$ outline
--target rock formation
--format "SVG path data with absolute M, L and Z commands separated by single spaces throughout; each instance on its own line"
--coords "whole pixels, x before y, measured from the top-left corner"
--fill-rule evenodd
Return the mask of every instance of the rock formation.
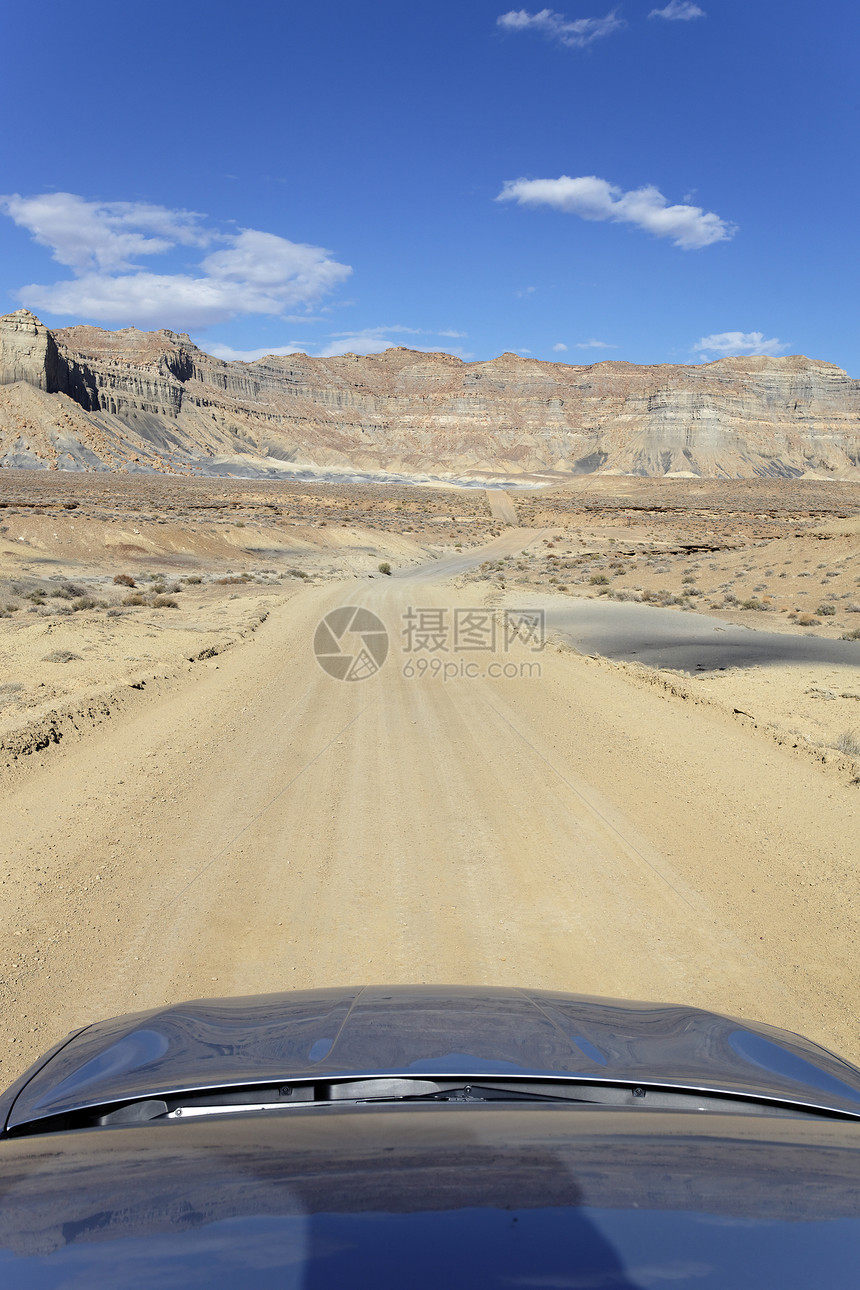
M 558 476 L 596 472 L 723 477 L 820 475 L 860 479 L 860 384 L 834 365 L 799 356 L 732 358 L 706 364 L 641 366 L 617 361 L 575 366 L 505 354 L 491 361 L 467 363 L 444 353 L 426 354 L 397 347 L 378 355 L 328 358 L 270 356 L 252 363 L 225 362 L 200 351 L 185 334 L 73 327 L 51 332 L 26 310 L 0 318 L 0 394 L 0 464 L 261 475 L 302 467 L 471 477 Z

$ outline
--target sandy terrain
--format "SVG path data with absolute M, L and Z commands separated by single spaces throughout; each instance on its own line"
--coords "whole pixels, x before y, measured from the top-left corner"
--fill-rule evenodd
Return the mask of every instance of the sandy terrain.
M 419 507 L 416 499 L 355 497 L 362 523 L 346 524 L 325 489 L 282 498 L 272 525 L 258 523 L 261 491 L 238 532 L 194 533 L 152 495 L 146 524 L 97 517 L 84 481 L 73 514 L 32 515 L 18 503 L 5 509 L 0 579 L 59 585 L 78 579 L 106 605 L 54 614 L 50 595 L 25 600 L 0 625 L 0 685 L 21 685 L 0 715 L 0 745 L 18 748 L 1 769 L 1 1084 L 73 1025 L 182 998 L 366 981 L 506 983 L 691 1003 L 786 1025 L 860 1060 L 856 1013 L 860 763 L 836 750 L 825 762 L 773 735 L 779 720 L 803 728 L 810 746 L 860 718 L 860 679 L 853 664 L 781 665 L 688 676 L 519 640 L 504 648 L 504 612 L 542 600 L 568 604 L 571 593 L 485 572 L 546 558 L 549 543 L 593 535 L 534 522 L 499 531 L 484 495 L 422 500 L 423 514 L 398 520 L 396 506 Z M 334 680 L 315 660 L 311 646 L 321 617 L 344 605 L 367 606 L 386 624 L 391 648 L 381 671 L 356 683 Z M 20 742 L 21 731 L 65 704 L 75 712 L 109 689 L 131 700 L 38 749 Z M 845 520 L 820 510 L 785 521 L 800 552 L 846 550 L 843 565 L 856 558 L 858 537 L 822 539 L 811 530 Z M 494 610 L 499 635 L 494 651 L 454 649 L 454 611 Z M 177 608 L 154 608 L 151 572 L 178 583 Z M 108 536 L 136 528 L 145 551 L 105 551 Z M 417 649 L 416 610 L 428 644 L 435 624 L 447 649 Z M 730 539 L 759 557 L 741 522 Z M 41 661 L 60 648 L 82 656 L 67 663 Z M 116 571 L 134 577 L 135 590 L 112 583 Z M 53 696 L 27 707 L 44 680 Z M 839 639 L 823 622 L 809 639 Z M 309 512 L 329 507 L 324 533 Z M 142 587 L 143 606 L 120 603 Z

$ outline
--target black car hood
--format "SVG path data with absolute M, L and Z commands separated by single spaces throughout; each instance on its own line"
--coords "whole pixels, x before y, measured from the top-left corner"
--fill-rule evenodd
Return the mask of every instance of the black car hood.
M 97 1023 L 77 1033 L 23 1076 L 0 1102 L 0 1122 L 10 1131 L 54 1116 L 165 1093 L 243 1085 L 387 1074 L 398 1075 L 543 1077 L 703 1091 L 758 1098 L 860 1117 L 860 1071 L 819 1046 L 785 1031 L 686 1007 L 503 988 L 423 986 L 374 986 L 195 1001 Z

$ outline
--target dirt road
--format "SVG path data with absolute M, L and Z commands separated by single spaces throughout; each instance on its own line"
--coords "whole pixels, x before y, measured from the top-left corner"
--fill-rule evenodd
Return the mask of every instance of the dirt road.
M 457 570 L 440 561 L 412 575 L 306 588 L 275 612 L 250 641 L 195 671 L 185 687 L 76 744 L 2 789 L 2 1085 L 69 1028 L 103 1016 L 184 998 L 361 982 L 447 982 L 516 984 L 704 1005 L 801 1030 L 856 1060 L 860 1055 L 856 1015 L 857 836 L 860 790 L 839 783 L 709 709 L 687 707 L 575 655 L 514 644 L 509 652 L 438 655 L 459 666 L 471 661 L 478 674 L 446 678 L 416 669 L 423 652 L 402 653 L 407 610 L 468 610 L 468 592 L 451 590 L 442 576 Z M 331 679 L 311 652 L 316 624 L 332 608 L 364 605 L 382 618 L 390 635 L 390 655 L 377 675 L 353 683 Z M 518 535 L 509 530 L 496 546 L 507 551 Z M 486 675 L 494 661 L 509 674 Z

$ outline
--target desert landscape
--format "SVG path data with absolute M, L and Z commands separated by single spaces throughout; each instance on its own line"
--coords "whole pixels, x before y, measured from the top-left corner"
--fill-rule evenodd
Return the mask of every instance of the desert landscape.
M 850 480 L 658 478 L 589 474 L 536 490 L 9 468 L 0 471 L 0 783 L 2 787 L 2 1075 L 8 1084 L 38 1053 L 87 1020 L 183 998 L 367 981 L 519 984 L 694 1004 L 795 1029 L 856 1060 L 857 831 L 860 808 L 860 485 Z M 313 654 L 320 621 L 345 605 L 372 611 L 388 633 L 384 662 L 356 683 L 335 679 Z
M 854 1290 L 860 1240 L 860 374 L 856 257 L 859 6 L 659 0 L 647 5 L 317 4 L 155 4 L 7 7 L 4 150 L 0 211 L 0 1280 L 12 1290 L 341 1290 L 600 1290 Z

